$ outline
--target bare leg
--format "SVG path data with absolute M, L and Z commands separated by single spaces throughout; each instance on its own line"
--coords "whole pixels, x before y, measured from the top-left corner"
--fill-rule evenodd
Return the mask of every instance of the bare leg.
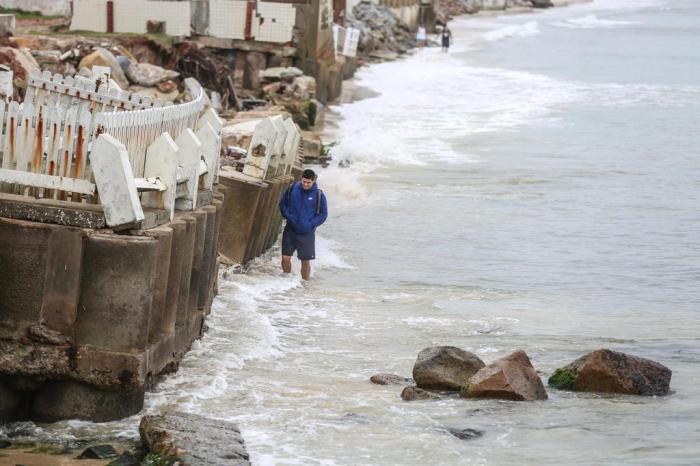
M 282 267 L 283 272 L 288 273 L 290 273 L 292 268 L 291 261 L 291 256 L 282 255 L 281 265 Z
M 311 268 L 310 261 L 308 260 L 302 260 L 301 271 L 301 275 L 303 280 L 309 280 L 310 276 Z

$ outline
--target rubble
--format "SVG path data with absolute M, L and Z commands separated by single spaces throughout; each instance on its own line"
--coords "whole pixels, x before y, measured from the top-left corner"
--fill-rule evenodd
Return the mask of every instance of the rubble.
M 105 66 L 110 68 L 111 72 L 111 78 L 118 84 L 120 88 L 125 89 L 129 88 L 129 83 L 121 67 L 114 54 L 102 47 L 98 47 L 95 51 L 81 60 L 78 69 L 86 68 L 90 69 L 94 66 Z
M 14 74 L 14 86 L 21 89 L 26 88 L 27 79 L 32 69 L 39 68 L 39 65 L 28 49 L 21 49 L 9 47 L 0 47 L 0 63 L 2 63 L 12 70 Z
M 126 70 L 126 75 L 131 82 L 140 86 L 151 87 L 155 86 L 162 82 L 175 79 L 181 76 L 177 71 L 167 70 L 159 66 L 148 63 L 139 63 L 131 60 Z
M 358 52 L 363 55 L 368 55 L 375 51 L 384 51 L 399 54 L 405 53 L 408 49 L 416 47 L 415 35 L 408 25 L 398 18 L 389 7 L 380 5 L 363 0 L 353 8 L 352 17 L 347 18 L 346 25 L 361 30 L 358 46 Z

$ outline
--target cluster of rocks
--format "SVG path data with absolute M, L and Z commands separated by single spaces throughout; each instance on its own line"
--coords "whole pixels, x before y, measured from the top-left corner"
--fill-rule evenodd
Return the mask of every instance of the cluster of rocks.
M 438 13 L 438 18 L 443 24 L 447 21 L 456 16 L 464 14 L 475 14 L 481 11 L 501 11 L 511 9 L 520 9 L 547 8 L 555 6 L 552 0 L 438 0 L 436 8 Z
M 112 443 L 106 443 L 104 438 L 98 441 L 86 439 L 76 439 L 66 442 L 43 442 L 35 439 L 40 436 L 40 430 L 32 422 L 19 422 L 0 425 L 0 455 L 10 461 L 14 458 L 29 458 L 36 454 L 36 461 L 30 464 L 44 464 L 42 459 L 50 455 L 55 456 L 49 464 L 74 464 L 73 459 L 84 460 L 99 460 L 107 466 L 171 465 L 176 466 L 218 465 L 239 466 L 249 466 L 250 460 L 243 438 L 236 424 L 225 421 L 210 419 L 202 416 L 180 412 L 174 412 L 169 414 L 159 415 L 147 415 L 142 418 L 139 427 L 140 443 L 134 442 L 125 443 L 119 440 Z
M 456 347 L 441 346 L 426 348 L 419 353 L 413 369 L 413 380 L 393 374 L 375 374 L 369 380 L 376 384 L 411 384 L 403 389 L 401 397 L 408 401 L 438 398 L 447 392 L 458 393 L 464 398 L 497 399 L 519 401 L 547 400 L 549 395 L 525 351 L 520 350 L 486 365 L 478 356 Z M 587 354 L 554 372 L 548 380 L 549 386 L 561 390 L 652 396 L 668 394 L 672 372 L 666 367 L 654 361 L 606 349 L 600 349 Z
M 296 67 L 273 67 L 260 71 L 260 76 L 262 83 L 262 91 L 265 99 L 273 105 L 282 107 L 289 113 L 302 130 L 307 130 L 314 126 L 319 105 L 316 99 L 316 90 L 317 86 L 315 78 L 304 74 Z
M 414 33 L 409 26 L 398 18 L 389 7 L 363 0 L 354 7 L 351 15 L 346 21 L 346 25 L 361 30 L 358 46 L 358 53 L 365 56 L 383 59 L 393 59 L 413 48 L 417 45 Z
M 26 87 L 26 81 L 32 69 L 39 69 L 68 76 L 77 75 L 91 78 L 91 69 L 94 65 L 109 67 L 112 80 L 122 89 L 159 99 L 172 102 L 179 98 L 183 87 L 180 78 L 180 73 L 149 63 L 141 63 L 124 46 L 93 40 L 85 40 L 74 37 L 17 36 L 3 39 L 0 46 L 0 61 L 13 71 L 14 84 L 17 91 L 15 97 L 19 98 Z

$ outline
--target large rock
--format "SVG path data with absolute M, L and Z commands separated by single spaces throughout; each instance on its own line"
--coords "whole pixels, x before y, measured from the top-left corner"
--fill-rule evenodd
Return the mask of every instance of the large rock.
M 298 99 L 303 100 L 314 99 L 316 95 L 316 81 L 314 77 L 308 76 L 299 76 L 294 79 L 292 87 L 293 87 L 293 96 Z
M 418 387 L 427 389 L 448 390 L 460 390 L 475 373 L 484 367 L 484 362 L 472 353 L 451 346 L 428 347 L 419 353 L 413 369 L 413 376 Z
M 650 360 L 606 349 L 598 349 L 555 371 L 548 381 L 549 385 L 555 388 L 566 390 L 628 394 L 649 396 L 668 394 L 672 371 L 663 365 Z
M 303 72 L 299 69 L 295 67 L 271 67 L 264 70 L 260 71 L 260 76 L 263 80 L 270 81 L 277 81 L 281 80 L 292 79 L 303 75 Z
M 147 63 L 139 63 L 131 61 L 127 67 L 126 74 L 129 80 L 135 84 L 146 87 L 152 87 L 162 82 L 179 77 L 179 73 L 172 70 L 167 70 L 159 66 Z
M 32 69 L 39 69 L 38 63 L 27 49 L 21 49 L 10 47 L 0 47 L 0 63 L 10 68 L 13 72 L 13 79 L 15 87 L 26 88 L 27 81 Z
M 111 72 L 111 78 L 123 89 L 128 89 L 129 83 L 119 63 L 114 55 L 109 51 L 98 46 L 94 52 L 82 59 L 77 69 L 87 68 L 91 70 L 93 66 L 105 66 L 110 68 Z
M 198 415 L 176 412 L 171 414 L 161 415 L 147 415 L 142 418 L 139 429 L 142 441 L 149 451 L 179 461 L 181 465 L 220 465 L 237 466 L 250 465 L 249 456 L 246 450 L 244 441 L 236 425 L 229 422 L 209 419 Z
M 525 351 L 519 350 L 486 366 L 474 375 L 464 387 L 461 393 L 464 398 L 486 398 L 525 401 L 544 400 L 548 398 L 544 385 L 534 369 Z

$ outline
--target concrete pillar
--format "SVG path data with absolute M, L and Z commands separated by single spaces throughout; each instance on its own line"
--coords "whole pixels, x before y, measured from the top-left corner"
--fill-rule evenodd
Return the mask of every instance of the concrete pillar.
M 247 262 L 257 257 L 260 246 L 262 231 L 265 219 L 261 213 L 266 211 L 269 205 L 271 197 L 271 191 L 269 183 L 263 183 L 264 188 L 261 192 L 258 207 L 253 213 L 253 225 L 250 238 L 246 250 L 244 262 Z
M 32 407 L 31 418 L 36 421 L 45 422 L 54 422 L 67 419 L 83 419 L 95 422 L 103 422 L 121 419 L 137 413 L 143 408 L 144 390 L 140 389 L 129 391 L 114 391 L 102 390 L 79 382 L 68 380 L 48 381 L 34 393 Z
M 20 393 L 0 382 L 0 423 L 14 421 L 18 419 L 20 414 L 19 412 L 22 399 Z
M 48 245 L 41 311 L 41 326 L 64 337 L 66 341 L 72 341 L 80 292 L 81 268 L 83 248 L 83 242 L 86 237 L 86 233 L 79 229 L 65 227 L 52 229 L 48 241 Z
M 43 301 L 43 294 L 50 235 L 56 227 L 45 224 L 0 218 L 0 323 L 0 337 L 18 338 L 26 334 L 26 328 L 39 323 Z
M 243 78 L 243 85 L 244 89 L 257 90 L 261 88 L 260 71 L 261 71 L 267 68 L 266 61 L 266 54 L 259 52 L 246 52 L 245 63 Z
M 196 333 L 194 319 L 193 317 L 198 309 L 199 293 L 200 284 L 204 278 L 203 273 L 203 266 L 204 248 L 207 231 L 207 214 L 203 209 L 199 209 L 190 213 L 196 220 L 196 234 L 193 252 L 192 269 L 190 280 L 189 304 L 190 314 L 188 345 L 195 339 L 194 334 Z
M 211 205 L 201 208 L 206 214 L 206 234 L 204 240 L 204 247 L 202 259 L 201 274 L 201 278 L 198 285 L 198 293 L 197 308 L 202 309 L 206 311 L 213 280 L 212 273 L 212 264 L 216 259 L 217 232 L 216 228 L 217 218 L 217 209 L 215 205 Z
M 189 213 L 177 212 L 176 218 L 182 220 L 185 224 L 184 237 L 182 243 L 182 250 L 178 252 L 183 258 L 181 266 L 177 313 L 175 329 L 176 333 L 175 342 L 175 353 L 180 357 L 186 352 L 189 347 L 189 338 L 190 322 L 192 317 L 190 303 L 190 286 L 197 229 L 197 219 Z
M 78 315 L 75 327 L 75 345 L 90 345 L 95 348 L 119 352 L 130 352 L 145 351 L 148 344 L 148 329 L 152 300 L 152 291 L 155 285 L 158 242 L 154 238 L 108 234 L 93 234 L 86 239 L 83 258 L 83 270 Z
M 145 231 L 144 234 L 149 237 L 153 238 L 157 241 L 155 275 L 149 324 L 148 342 L 152 344 L 156 343 L 162 339 L 168 332 L 166 319 L 167 305 L 167 299 L 171 254 L 173 238 L 173 230 L 166 226 L 159 226 L 159 227 Z
M 219 252 L 231 260 L 238 263 L 244 263 L 246 259 L 246 251 L 251 240 L 255 217 L 264 187 L 264 183 L 255 183 L 242 180 L 227 174 L 222 170 L 219 178 L 220 182 L 228 191 L 224 201 L 218 244 Z

